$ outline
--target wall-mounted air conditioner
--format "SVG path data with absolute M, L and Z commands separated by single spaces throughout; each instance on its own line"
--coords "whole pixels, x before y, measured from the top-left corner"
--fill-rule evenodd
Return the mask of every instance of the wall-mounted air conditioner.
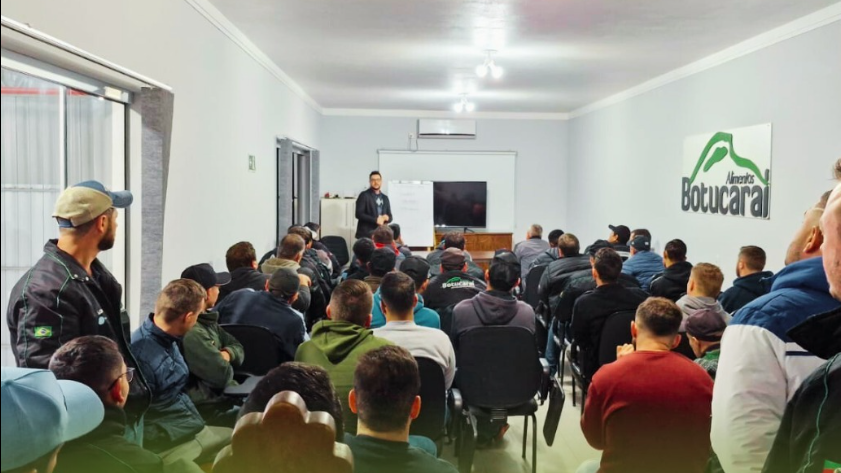
M 455 139 L 476 139 L 476 124 L 475 120 L 430 119 L 418 119 L 418 138 Z

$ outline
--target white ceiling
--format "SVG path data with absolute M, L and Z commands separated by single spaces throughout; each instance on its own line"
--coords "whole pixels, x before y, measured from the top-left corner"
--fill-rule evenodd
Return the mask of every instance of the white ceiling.
M 833 4 L 835 0 L 414 0 L 210 0 L 213 5 L 323 108 L 351 109 L 420 110 L 450 110 L 464 81 L 477 90 L 469 96 L 481 112 L 565 113 L 617 93 Z M 484 49 L 497 49 L 496 62 L 506 70 L 501 80 L 476 78 L 474 69 L 484 58 Z

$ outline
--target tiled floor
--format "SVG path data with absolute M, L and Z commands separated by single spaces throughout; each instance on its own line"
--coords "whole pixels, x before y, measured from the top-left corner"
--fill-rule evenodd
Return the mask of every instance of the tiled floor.
M 583 436 L 579 423 L 581 411 L 581 404 L 573 408 L 570 378 L 568 374 L 565 380 L 566 402 L 555 439 L 552 447 L 547 446 L 542 433 L 542 427 L 548 405 L 548 401 L 537 413 L 538 425 L 537 472 L 542 473 L 575 473 L 576 469 L 586 460 L 596 460 L 600 458 L 600 452 L 589 446 Z M 531 473 L 531 426 L 529 430 L 528 447 L 525 461 L 521 457 L 522 449 L 523 417 L 509 419 L 510 427 L 502 443 L 494 448 L 476 451 L 473 466 L 473 473 Z M 458 460 L 454 455 L 452 444 L 444 447 L 442 457 L 456 465 Z

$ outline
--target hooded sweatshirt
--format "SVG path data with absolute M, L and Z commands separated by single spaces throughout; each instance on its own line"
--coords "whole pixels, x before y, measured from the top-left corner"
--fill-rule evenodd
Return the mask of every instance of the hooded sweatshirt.
M 773 272 L 765 271 L 738 278 L 733 282 L 733 286 L 719 296 L 719 300 L 726 311 L 733 313 L 759 297 L 767 294 L 770 288 L 770 280 L 773 276 Z
M 453 324 L 452 328 L 453 344 L 457 349 L 460 335 L 472 328 L 487 326 L 513 326 L 524 327 L 533 332 L 535 331 L 535 316 L 533 308 L 527 304 L 516 299 L 510 293 L 492 290 L 481 293 L 471 299 L 460 302 L 453 310 Z
M 664 272 L 653 277 L 650 284 L 650 295 L 657 297 L 664 297 L 676 302 L 686 293 L 688 281 L 689 281 L 693 265 L 686 261 L 682 261 L 673 264 L 664 270 Z
M 351 411 L 348 404 L 348 395 L 353 386 L 354 371 L 357 365 L 359 357 L 369 351 L 392 343 L 384 339 L 376 337 L 371 330 L 351 322 L 324 320 L 314 325 L 310 341 L 303 343 L 298 349 L 295 357 L 295 361 L 321 366 L 327 370 L 331 380 L 342 403 L 345 431 L 352 434 L 356 434 L 357 418 Z
M 440 317 L 437 312 L 424 306 L 424 300 L 422 295 L 418 293 L 418 301 L 414 309 L 414 322 L 419 326 L 436 329 L 440 329 Z M 371 329 L 376 329 L 386 325 L 386 319 L 381 308 L 381 297 L 379 289 L 373 296 L 373 303 Z
M 677 304 L 683 313 L 683 321 L 680 328 L 680 332 L 685 332 L 685 322 L 687 318 L 698 310 L 707 309 L 712 310 L 720 314 L 723 320 L 728 324 L 730 323 L 731 315 L 725 311 L 717 300 L 711 297 L 700 297 L 685 295 L 677 301 Z

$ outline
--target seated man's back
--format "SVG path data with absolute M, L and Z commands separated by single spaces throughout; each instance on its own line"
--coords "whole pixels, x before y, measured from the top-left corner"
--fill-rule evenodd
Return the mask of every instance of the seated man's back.
M 464 253 L 456 248 L 451 248 L 442 253 L 440 260 L 440 273 L 431 280 L 424 294 L 425 305 L 432 309 L 441 309 L 458 303 L 462 301 L 473 297 L 486 289 L 485 281 L 475 278 L 467 273 L 467 263 Z

